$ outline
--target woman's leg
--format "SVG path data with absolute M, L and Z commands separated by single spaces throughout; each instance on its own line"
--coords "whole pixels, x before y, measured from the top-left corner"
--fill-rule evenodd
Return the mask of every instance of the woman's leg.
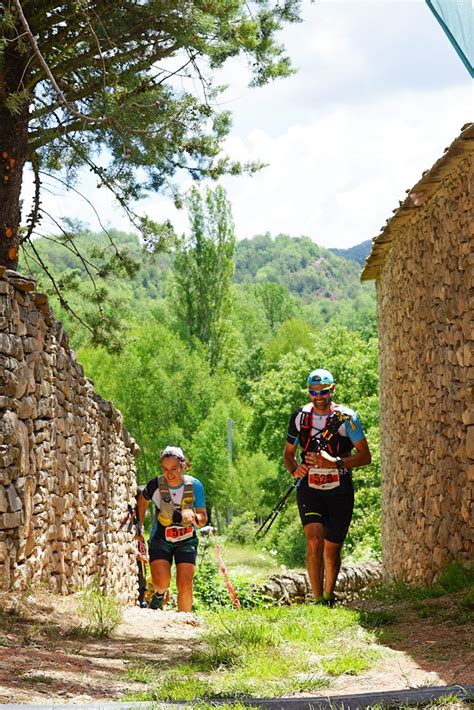
M 189 612 L 192 610 L 193 596 L 193 579 L 195 568 L 194 564 L 186 562 L 177 563 L 176 579 L 178 592 L 178 611 Z
M 169 587 L 171 576 L 171 563 L 163 559 L 159 559 L 152 562 L 150 565 L 153 584 L 157 593 L 162 596 Z

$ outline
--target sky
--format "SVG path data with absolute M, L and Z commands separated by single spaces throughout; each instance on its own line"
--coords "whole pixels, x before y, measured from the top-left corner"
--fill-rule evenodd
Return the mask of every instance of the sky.
M 230 61 L 216 79 L 229 87 L 219 100 L 221 107 L 233 113 L 233 126 L 225 145 L 225 152 L 237 160 L 261 160 L 269 165 L 254 176 L 225 177 L 221 180 L 230 200 L 238 240 L 263 233 L 308 236 L 319 245 L 330 248 L 347 248 L 376 236 L 406 193 L 434 163 L 472 117 L 472 79 L 424 0 L 303 0 L 302 9 L 303 22 L 285 28 L 280 37 L 298 72 L 290 78 L 278 80 L 262 88 L 247 88 L 249 77 L 244 58 Z M 101 230 L 96 217 L 85 201 L 74 192 L 66 193 L 51 183 L 43 198 L 43 206 L 57 217 L 72 217 L 82 220 L 94 231 Z M 103 224 L 130 232 L 134 230 L 111 196 L 98 189 L 89 174 L 85 174 L 78 188 L 99 210 Z M 155 194 L 134 206 L 159 222 L 169 218 L 179 234 L 188 229 L 186 210 L 176 210 L 169 199 Z M 31 179 L 25 178 L 23 194 L 27 213 L 32 193 Z M 55 231 L 44 219 L 41 232 Z M 192 184 L 185 179 L 181 186 L 186 189 Z

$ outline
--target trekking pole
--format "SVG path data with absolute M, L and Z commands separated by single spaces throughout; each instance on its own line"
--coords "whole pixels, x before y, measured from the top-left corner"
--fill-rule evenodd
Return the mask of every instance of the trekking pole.
M 344 421 L 351 419 L 350 415 L 335 410 L 330 417 L 325 430 L 322 433 L 317 445 L 316 452 L 328 450 L 328 443 L 333 436 Z M 296 479 L 290 486 L 286 492 L 257 531 L 255 535 L 256 540 L 261 535 L 265 535 L 268 531 L 279 513 L 283 508 L 291 493 L 300 479 Z
M 284 507 L 292 492 L 296 486 L 299 479 L 296 479 L 290 486 L 271 512 L 256 532 L 255 536 L 256 540 L 260 535 L 263 536 L 267 533 L 275 520 L 278 514 Z
M 275 507 L 257 531 L 255 535 L 256 540 L 260 535 L 264 536 L 269 530 L 279 513 L 284 507 L 293 490 L 295 489 L 300 479 L 296 479 L 290 486 L 287 490 L 283 496 L 278 502 Z M 319 446 L 320 451 L 324 446 Z

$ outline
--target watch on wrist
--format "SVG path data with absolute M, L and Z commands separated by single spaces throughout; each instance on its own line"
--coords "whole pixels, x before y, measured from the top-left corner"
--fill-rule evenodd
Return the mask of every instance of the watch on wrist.
M 338 456 L 337 455 L 335 460 L 336 462 L 336 467 L 338 470 L 342 470 L 344 467 L 342 458 Z

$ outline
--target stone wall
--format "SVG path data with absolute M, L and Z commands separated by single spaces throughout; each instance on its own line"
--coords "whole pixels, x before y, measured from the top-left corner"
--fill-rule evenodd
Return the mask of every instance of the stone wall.
M 42 583 L 54 591 L 66 594 L 99 576 L 102 586 L 128 603 L 136 600 L 136 575 L 135 546 L 132 535 L 119 526 L 127 511 L 127 503 L 134 503 L 135 487 L 134 457 L 137 447 L 124 428 L 121 413 L 97 395 L 69 347 L 61 323 L 54 320 L 45 296 L 35 292 L 35 282 L 0 266 L 0 587 L 6 589 Z
M 404 577 L 408 581 L 433 581 L 446 562 L 453 560 L 467 563 L 472 553 L 472 498 L 474 475 L 474 416 L 472 406 L 473 378 L 472 277 L 472 206 L 469 194 L 470 164 L 466 157 L 440 183 L 435 193 L 408 219 L 391 247 L 377 282 L 378 312 L 380 326 L 381 416 L 382 446 L 382 522 L 384 570 L 388 576 Z
M 372 587 L 376 586 L 382 582 L 382 567 L 377 563 L 368 562 L 357 564 L 342 564 L 335 587 L 337 599 L 344 602 L 351 601 L 360 597 Z M 306 572 L 287 571 L 273 576 L 264 584 L 255 588 L 275 600 L 280 604 L 290 604 L 307 602 L 313 598 L 309 578 Z

